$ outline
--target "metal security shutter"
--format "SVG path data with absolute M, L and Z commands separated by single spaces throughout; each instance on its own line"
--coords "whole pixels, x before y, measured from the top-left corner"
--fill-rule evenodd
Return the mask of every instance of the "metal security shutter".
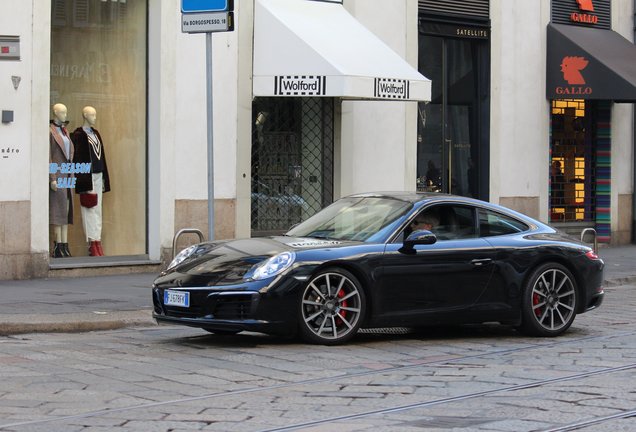
M 251 222 L 252 236 L 279 235 L 287 231 L 294 225 L 313 215 L 333 201 L 334 127 L 334 103 L 332 98 L 305 97 L 301 98 L 273 97 L 262 97 L 254 99 L 253 106 Z
M 576 0 L 552 0 L 551 7 L 551 22 L 557 24 L 565 24 L 582 26 L 608 30 L 611 29 L 611 1 L 593 1 L 594 12 L 587 12 L 580 9 Z M 598 18 L 598 22 L 594 24 L 579 23 L 572 20 L 570 16 L 574 13 L 581 14 L 587 14 Z
M 419 0 L 419 13 L 425 15 L 429 14 L 436 15 L 443 15 L 454 16 L 461 15 L 466 17 L 470 17 L 474 19 L 487 20 L 489 19 L 489 0 Z

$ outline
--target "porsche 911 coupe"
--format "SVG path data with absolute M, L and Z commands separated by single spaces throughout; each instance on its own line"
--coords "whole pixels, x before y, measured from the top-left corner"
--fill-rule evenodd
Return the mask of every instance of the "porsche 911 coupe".
M 178 324 L 197 327 L 219 335 L 250 331 L 286 335 L 299 335 L 307 342 L 331 345 L 348 341 L 362 328 L 408 327 L 493 322 L 516 326 L 524 334 L 539 336 L 558 336 L 570 327 L 576 315 L 599 307 L 603 300 L 603 262 L 591 248 L 547 225 L 507 208 L 470 198 L 433 193 L 398 192 L 357 194 L 340 199 L 281 236 L 206 242 L 194 245 L 180 252 L 153 284 L 154 318 L 160 323 Z

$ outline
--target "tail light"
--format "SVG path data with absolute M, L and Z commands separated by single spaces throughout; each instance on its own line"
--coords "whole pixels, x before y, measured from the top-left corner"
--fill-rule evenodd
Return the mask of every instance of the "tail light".
M 584 255 L 589 259 L 592 260 L 599 260 L 601 259 L 595 251 L 591 250 Z

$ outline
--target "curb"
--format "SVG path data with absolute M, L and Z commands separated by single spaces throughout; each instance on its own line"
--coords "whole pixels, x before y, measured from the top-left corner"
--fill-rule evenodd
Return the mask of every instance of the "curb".
M 19 314 L 2 316 L 4 321 L 0 321 L 0 336 L 6 336 L 30 333 L 67 333 L 111 330 L 129 327 L 144 327 L 157 326 L 150 310 L 138 310 L 134 311 L 118 311 L 83 313 L 76 313 L 24 315 Z M 14 317 L 14 320 L 8 321 L 6 317 Z

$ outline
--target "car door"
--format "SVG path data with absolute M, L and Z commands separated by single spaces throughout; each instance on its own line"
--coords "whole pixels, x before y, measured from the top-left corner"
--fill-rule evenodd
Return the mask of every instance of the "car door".
M 482 238 L 477 237 L 475 219 L 475 207 L 455 205 L 439 205 L 431 208 L 442 214 L 440 228 L 431 230 L 438 235 L 438 241 L 430 245 L 415 245 L 415 253 L 405 253 L 401 251 L 402 241 L 387 244 L 382 259 L 382 269 L 374 308 L 380 318 L 390 319 L 395 323 L 412 324 L 429 319 L 431 315 L 459 313 L 472 306 L 486 289 L 493 270 L 494 248 Z M 453 215 L 454 221 L 444 221 L 445 215 Z
M 487 310 L 504 318 L 508 316 L 516 316 L 516 307 L 519 303 L 524 272 L 536 253 L 533 248 L 528 248 L 528 241 L 523 239 L 523 236 L 530 228 L 526 223 L 511 216 L 492 210 L 483 208 L 478 210 L 479 237 L 484 239 L 492 246 L 495 253 L 495 258 L 493 262 L 493 273 L 487 288 L 477 301 L 476 307 L 482 310 Z

